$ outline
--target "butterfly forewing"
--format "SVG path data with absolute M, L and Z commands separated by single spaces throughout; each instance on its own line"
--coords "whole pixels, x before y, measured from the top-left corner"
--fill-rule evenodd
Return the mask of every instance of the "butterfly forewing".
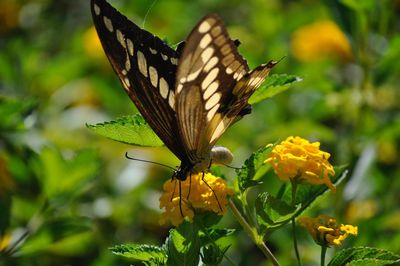
M 126 91 L 148 123 L 162 140 L 169 149 L 173 152 L 181 159 L 186 157 L 184 150 L 180 142 L 176 140 L 178 133 L 178 127 L 175 116 L 175 79 L 179 53 L 183 48 L 183 44 L 179 46 L 176 52 L 157 37 L 146 31 L 140 28 L 129 20 L 110 5 L 105 0 L 91 0 L 91 6 L 94 23 L 105 52 L 115 71 L 119 77 Z
M 202 19 L 190 33 L 186 41 L 181 43 L 175 51 L 157 37 L 140 28 L 121 14 L 104 0 L 91 0 L 91 6 L 94 23 L 104 49 L 108 58 L 126 90 L 138 109 L 152 128 L 165 144 L 182 162 L 176 174 L 177 179 L 186 180 L 187 174 L 206 170 L 211 161 L 211 149 L 225 130 L 249 111 L 251 107 L 248 102 L 249 97 L 262 82 L 274 64 L 273 62 L 258 67 L 250 72 L 246 61 L 237 51 L 238 41 L 232 41 L 219 17 L 211 14 Z

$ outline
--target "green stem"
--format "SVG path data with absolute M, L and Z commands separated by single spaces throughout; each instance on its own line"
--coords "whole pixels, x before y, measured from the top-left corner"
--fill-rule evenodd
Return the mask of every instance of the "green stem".
M 325 257 L 327 249 L 327 247 L 325 246 L 321 246 L 321 266 L 324 266 L 325 264 Z
M 301 266 L 302 266 L 302 263 L 300 255 L 298 248 L 297 242 L 296 229 L 295 222 L 295 218 L 292 218 L 291 222 L 292 224 L 292 231 L 293 237 L 294 247 L 296 258 L 298 262 L 298 265 Z
M 264 242 L 255 229 L 250 226 L 242 215 L 236 207 L 232 200 L 229 200 L 229 206 L 233 214 L 238 221 L 246 232 L 255 243 L 257 246 L 263 253 L 267 258 L 269 258 L 274 266 L 280 266 L 279 262 L 277 260 L 273 254 Z
M 295 217 L 291 218 L 292 228 L 293 239 L 294 249 L 297 261 L 298 261 L 298 265 L 301 266 L 302 264 L 300 254 L 298 248 L 296 232 L 296 228 Z M 291 201 L 292 207 L 295 207 L 296 203 L 297 188 L 298 183 L 296 181 L 292 181 L 292 199 Z

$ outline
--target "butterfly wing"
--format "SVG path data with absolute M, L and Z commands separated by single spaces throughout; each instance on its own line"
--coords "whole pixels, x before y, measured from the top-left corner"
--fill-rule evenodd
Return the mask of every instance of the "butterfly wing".
M 263 65 L 250 72 L 247 63 L 238 52 L 236 43 L 231 40 L 221 20 L 215 15 L 209 15 L 199 22 L 188 37 L 179 62 L 176 81 L 176 109 L 181 138 L 187 153 L 192 163 L 200 161 L 210 153 L 212 147 L 226 129 L 243 115 L 249 106 L 248 99 L 270 70 L 270 66 Z
M 106 54 L 114 70 L 118 76 L 125 90 L 147 122 L 169 149 L 181 160 L 186 158 L 178 133 L 175 112 L 175 79 L 178 59 L 185 43 L 180 44 L 176 51 L 171 48 L 157 37 L 139 27 L 129 20 L 110 5 L 105 0 L 91 0 L 91 6 L 92 14 L 95 27 Z

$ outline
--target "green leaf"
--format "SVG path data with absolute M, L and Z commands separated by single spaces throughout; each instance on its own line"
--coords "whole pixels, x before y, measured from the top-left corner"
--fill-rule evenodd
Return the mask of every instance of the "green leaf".
M 368 247 L 352 247 L 354 248 L 345 249 L 337 253 L 332 259 L 327 266 L 339 266 L 343 265 L 350 266 L 370 266 L 391 265 L 396 263 L 400 263 L 400 255 L 398 255 L 386 250 Z
M 255 202 L 256 213 L 259 223 L 265 225 L 267 229 L 274 227 L 278 227 L 288 222 L 294 216 L 296 209 L 288 204 L 284 201 L 276 198 L 271 195 L 266 191 L 258 196 Z
M 244 163 L 242 167 L 238 170 L 236 170 L 238 177 L 240 190 L 242 191 L 252 186 L 256 186 L 256 185 L 260 184 L 260 181 L 254 180 L 262 174 L 259 173 L 265 173 L 259 170 L 263 167 L 269 167 L 265 166 L 264 162 L 267 157 L 271 151 L 273 147 L 269 146 L 261 148 L 252 154 Z
M 253 104 L 260 102 L 264 100 L 272 97 L 280 93 L 285 91 L 292 85 L 297 82 L 302 81 L 302 78 L 291 75 L 285 74 L 273 74 L 275 75 L 268 76 L 262 86 L 256 90 L 254 94 L 250 98 L 248 103 Z
M 58 150 L 50 148 L 44 148 L 42 151 L 35 166 L 36 174 L 40 179 L 45 193 L 48 199 L 51 199 L 58 196 L 63 196 L 70 198 L 78 193 L 82 191 L 83 186 L 87 184 L 92 178 L 96 176 L 99 168 L 100 167 L 96 153 L 92 150 L 84 150 L 77 153 L 73 158 L 65 159 Z
M 24 120 L 27 115 L 32 111 L 36 104 L 35 101 L 28 99 L 22 101 L 14 99 L 2 97 L 0 94 L 0 132 L 7 131 L 12 131 L 24 129 Z
M 202 258 L 203 265 L 220 265 L 225 253 L 226 253 L 230 246 L 230 245 L 227 246 L 223 248 L 221 248 L 215 245 L 211 244 L 210 245 L 204 246 L 202 250 L 201 258 Z
M 320 196 L 329 190 L 327 186 L 323 184 L 322 185 L 306 184 L 299 184 L 297 187 L 296 201 L 296 205 L 300 205 L 299 209 L 296 212 L 296 216 L 298 216 L 306 209 Z M 331 177 L 331 180 L 333 184 L 337 185 L 346 177 L 348 172 L 344 165 L 339 167 L 334 167 L 335 171 L 335 176 Z M 288 202 L 290 202 L 292 193 L 292 186 L 287 186 L 286 190 L 283 196 L 283 199 Z
M 144 119 L 140 114 L 135 114 L 135 115 L 118 118 L 114 121 L 105 122 L 94 125 L 86 125 L 89 129 L 98 134 L 111 139 L 117 141 L 133 145 L 153 147 L 163 146 L 163 143 L 156 134 L 150 127 Z
M 109 249 L 116 255 L 134 259 L 142 261 L 151 261 L 151 260 L 165 263 L 167 259 L 166 251 L 164 248 L 152 245 L 125 244 L 118 245 Z
M 200 246 L 199 229 L 195 223 L 185 221 L 177 228 L 171 230 L 169 236 L 167 240 L 168 256 L 168 265 L 197 266 L 199 262 L 200 256 Z

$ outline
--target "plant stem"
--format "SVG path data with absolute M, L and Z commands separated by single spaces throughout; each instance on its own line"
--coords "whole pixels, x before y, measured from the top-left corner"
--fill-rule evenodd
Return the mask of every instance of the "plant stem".
M 325 264 L 325 257 L 327 249 L 327 247 L 325 246 L 321 246 L 321 266 L 324 266 Z
M 298 262 L 298 265 L 301 266 L 302 266 L 302 264 L 300 254 L 298 249 L 297 240 L 295 225 L 295 218 L 292 218 L 291 222 L 292 224 L 292 231 L 293 237 L 294 247 L 296 258 Z
M 273 254 L 267 246 L 262 239 L 263 238 L 259 236 L 257 231 L 249 225 L 245 219 L 236 207 L 232 200 L 229 200 L 229 205 L 233 214 L 243 228 L 255 243 L 259 249 L 263 252 L 266 257 L 269 258 L 274 266 L 280 266 L 279 262 L 277 260 Z
M 293 239 L 294 249 L 297 261 L 298 261 L 298 265 L 301 266 L 302 264 L 300 254 L 298 249 L 296 232 L 295 219 L 295 217 L 291 218 L 292 228 Z M 292 187 L 292 196 L 291 203 L 292 207 L 295 207 L 296 205 L 296 199 L 298 184 L 295 180 L 297 179 L 291 181 Z

